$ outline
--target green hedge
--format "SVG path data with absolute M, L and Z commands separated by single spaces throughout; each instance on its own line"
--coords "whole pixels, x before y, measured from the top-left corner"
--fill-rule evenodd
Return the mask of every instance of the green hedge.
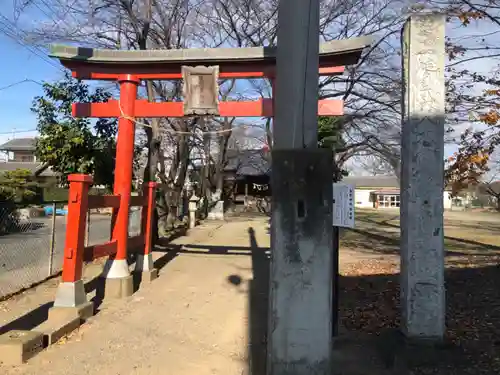
M 67 202 L 68 200 L 69 189 L 65 188 L 53 187 L 46 187 L 42 189 L 42 198 L 41 196 L 43 202 L 54 202 L 52 201 L 61 202 Z M 113 193 L 108 189 L 91 188 L 89 193 L 92 195 L 106 195 Z
M 43 202 L 62 201 L 67 201 L 68 199 L 68 189 L 64 188 L 52 187 L 44 187 L 42 190 L 42 197 L 41 197 Z

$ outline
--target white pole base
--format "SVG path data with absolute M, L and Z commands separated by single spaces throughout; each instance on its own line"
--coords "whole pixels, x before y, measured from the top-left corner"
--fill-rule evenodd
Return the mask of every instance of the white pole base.
M 130 276 L 130 272 L 128 263 L 126 259 L 120 260 L 114 259 L 109 259 L 106 263 L 103 272 L 103 276 L 106 278 L 125 278 Z

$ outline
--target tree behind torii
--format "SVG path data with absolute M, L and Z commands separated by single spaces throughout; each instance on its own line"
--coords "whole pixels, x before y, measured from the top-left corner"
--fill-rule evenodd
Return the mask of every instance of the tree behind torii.
M 65 79 L 52 83 L 43 83 L 44 95 L 33 98 L 32 111 L 37 115 L 37 128 L 40 134 L 36 143 L 36 153 L 40 161 L 59 174 L 61 183 L 66 184 L 68 175 L 74 173 L 83 173 L 93 175 L 95 184 L 112 188 L 114 171 L 115 153 L 116 119 L 98 119 L 94 124 L 88 119 L 73 117 L 71 108 L 73 102 L 104 102 L 112 96 L 101 88 L 92 90 L 84 83 L 66 75 Z

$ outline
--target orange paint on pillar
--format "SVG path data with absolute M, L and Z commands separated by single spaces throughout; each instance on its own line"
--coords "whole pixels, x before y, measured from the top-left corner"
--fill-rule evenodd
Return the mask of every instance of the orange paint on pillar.
M 153 245 L 153 233 L 154 215 L 156 200 L 156 190 L 157 182 L 149 182 L 143 186 L 144 195 L 146 200 L 146 206 L 143 207 L 142 216 L 142 234 L 144 237 L 145 244 L 144 245 L 144 254 L 145 256 L 151 253 Z
M 93 180 L 91 176 L 83 174 L 73 174 L 68 176 L 68 180 L 70 184 L 69 190 L 68 209 L 63 265 L 62 278 L 63 282 L 73 283 L 81 279 L 82 275 L 86 219 L 88 208 L 88 193 Z
M 119 260 L 127 260 L 128 231 L 129 213 L 130 207 L 133 170 L 133 160 L 135 136 L 135 123 L 133 119 L 135 115 L 135 108 L 138 86 L 140 82 L 134 75 L 124 75 L 119 78 L 120 88 L 120 104 L 122 115 L 119 119 L 116 153 L 114 189 L 114 195 L 120 195 L 120 206 L 114 213 L 114 226 L 112 230 L 112 239 L 117 241 L 117 250 L 114 259 Z

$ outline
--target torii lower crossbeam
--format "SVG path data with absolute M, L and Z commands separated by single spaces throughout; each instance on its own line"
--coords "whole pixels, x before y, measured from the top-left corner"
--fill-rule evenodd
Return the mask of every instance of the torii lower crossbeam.
M 273 103 L 273 99 L 262 99 L 260 100 L 244 102 L 220 102 L 219 107 L 221 117 L 272 117 L 274 113 Z M 184 117 L 183 102 L 168 102 L 158 103 L 145 100 L 135 100 L 134 111 L 134 117 L 143 118 L 180 117 Z M 101 118 L 117 118 L 123 115 L 119 100 L 111 100 L 104 103 L 73 103 L 73 116 L 78 117 Z M 339 100 L 320 100 L 318 103 L 318 114 L 321 116 L 338 116 L 343 115 L 343 101 Z

